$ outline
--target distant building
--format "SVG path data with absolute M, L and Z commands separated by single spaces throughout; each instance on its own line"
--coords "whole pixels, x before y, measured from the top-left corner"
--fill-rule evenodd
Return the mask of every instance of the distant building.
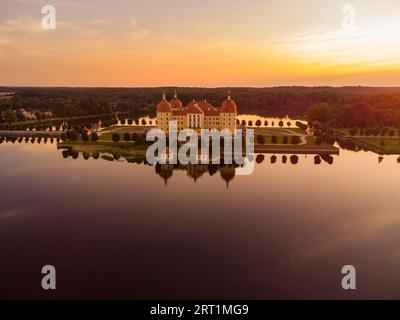
M 27 111 L 24 109 L 20 109 L 21 112 L 25 118 L 25 119 L 30 120 L 37 120 L 37 118 L 34 112 Z
M 233 133 L 236 129 L 237 107 L 235 101 L 228 95 L 227 99 L 222 103 L 221 107 L 213 107 L 207 100 L 199 101 L 192 100 L 185 108 L 182 103 L 178 98 L 176 92 L 174 97 L 175 98 L 168 102 L 164 93 L 162 100 L 157 107 L 157 127 L 161 129 L 165 132 L 169 132 L 169 121 L 177 121 L 178 132 L 185 129 L 192 129 L 200 133 L 201 129 L 219 129 L 217 130 L 229 129 Z

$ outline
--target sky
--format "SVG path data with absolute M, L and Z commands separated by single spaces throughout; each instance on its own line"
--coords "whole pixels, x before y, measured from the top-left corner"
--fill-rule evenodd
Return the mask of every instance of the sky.
M 194 86 L 211 87 L 240 86 L 263 87 L 288 85 L 325 86 L 363 85 L 368 86 L 400 86 L 400 1 L 396 0 L 301 0 L 141 0 L 0 0 L 0 86 L 104 86 L 111 87 Z M 56 10 L 56 29 L 45 30 L 42 26 L 42 8 L 46 5 L 52 5 Z

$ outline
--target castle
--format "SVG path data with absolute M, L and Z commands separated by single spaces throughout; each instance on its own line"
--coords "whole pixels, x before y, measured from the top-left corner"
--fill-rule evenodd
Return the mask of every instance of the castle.
M 199 135 L 202 129 L 216 129 L 220 130 L 228 129 L 232 132 L 236 131 L 237 107 L 235 101 L 231 99 L 230 94 L 220 107 L 214 107 L 206 100 L 196 102 L 194 99 L 185 108 L 182 103 L 178 98 L 176 93 L 171 101 L 168 102 L 164 92 L 162 101 L 157 105 L 157 127 L 165 132 L 169 132 L 169 121 L 176 121 L 178 130 L 179 131 L 186 129 L 194 129 Z

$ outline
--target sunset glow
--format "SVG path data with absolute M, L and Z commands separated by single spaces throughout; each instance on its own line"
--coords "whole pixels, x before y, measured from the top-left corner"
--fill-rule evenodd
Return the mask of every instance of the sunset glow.
M 149 2 L 125 0 L 103 3 L 92 0 L 79 1 L 75 0 L 4 0 L 0 17 L 0 85 L 31 86 L 262 86 L 289 85 L 352 85 L 389 86 L 400 86 L 400 23 L 398 19 L 400 2 L 391 0 L 376 1 L 368 0 L 355 0 L 350 3 L 356 9 L 355 28 L 347 29 L 343 27 L 343 1 L 270 1 L 214 1 L 208 0 L 200 2 L 178 0 L 166 1 L 157 0 Z M 46 4 L 54 5 L 57 10 L 57 30 L 44 30 L 41 26 L 41 7 Z

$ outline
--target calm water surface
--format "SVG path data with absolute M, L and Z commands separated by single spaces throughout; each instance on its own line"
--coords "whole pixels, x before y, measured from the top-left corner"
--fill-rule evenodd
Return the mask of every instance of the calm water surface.
M 257 166 L 253 175 L 231 177 L 229 173 L 218 171 L 213 175 L 177 170 L 162 177 L 155 167 L 123 161 L 84 160 L 81 153 L 78 159 L 65 159 L 55 145 L 2 143 L 0 147 L 0 249 L 2 256 L 0 271 L 0 298 L 276 298 L 400 298 L 400 207 L 399 190 L 400 166 L 396 156 L 386 156 L 380 164 L 377 155 L 370 152 L 352 152 L 342 150 L 331 165 L 325 162 L 315 166 L 313 155 L 300 155 L 298 164 L 283 164 L 279 154 L 277 163 L 271 164 L 269 155 Z M 57 291 L 48 293 L 41 290 L 41 266 L 53 264 L 57 270 Z M 341 290 L 341 267 L 352 263 L 357 269 L 357 290 L 351 293 Z

